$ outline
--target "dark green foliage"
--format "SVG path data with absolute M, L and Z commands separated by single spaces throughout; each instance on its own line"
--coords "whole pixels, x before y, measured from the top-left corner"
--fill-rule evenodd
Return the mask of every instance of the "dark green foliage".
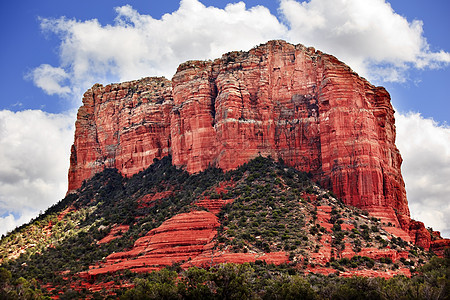
M 248 264 L 235 265 L 233 264 L 224 264 L 213 268 L 212 273 L 210 278 L 217 288 L 215 297 L 218 299 L 250 299 L 252 292 L 250 282 L 250 278 L 252 274 L 253 270 Z
M 386 283 L 382 288 L 382 295 L 386 299 L 398 300 L 405 299 L 450 299 L 450 259 L 448 256 L 444 258 L 433 257 L 430 262 L 419 268 L 419 273 L 411 279 L 401 276 L 395 277 L 386 282 Z
M 420 274 L 410 279 L 403 276 L 394 277 L 390 279 L 357 277 L 346 278 L 333 276 L 312 275 L 308 276 L 299 276 L 294 269 L 288 267 L 268 265 L 260 261 L 250 264 L 235 265 L 227 264 L 216 266 L 208 270 L 195 268 L 180 272 L 179 274 L 165 270 L 148 274 L 145 278 L 136 281 L 136 287 L 124 293 L 120 299 L 340 299 L 344 300 L 351 299 L 411 300 L 416 299 L 449 299 L 449 258 L 443 259 L 435 258 L 419 270 Z M 357 257 L 356 260 L 366 260 L 366 258 Z
M 301 203 L 299 195 L 302 191 L 311 190 L 311 193 L 315 193 L 311 186 L 312 184 L 306 173 L 278 164 L 267 158 L 258 157 L 238 169 L 242 172 L 247 184 L 237 185 L 233 192 L 239 196 L 219 214 L 220 222 L 232 230 L 221 232 L 219 239 L 225 242 L 225 246 L 235 243 L 234 252 L 244 252 L 248 250 L 267 252 L 285 250 L 296 250 L 295 244 L 299 236 L 304 238 L 304 245 L 308 244 L 308 237 L 304 236 L 305 223 L 303 210 L 307 204 Z M 308 211 L 313 211 L 313 206 L 308 204 Z M 251 184 L 247 183 L 251 175 Z
M 283 275 L 273 279 L 269 280 L 269 281 L 262 298 L 265 299 L 289 299 L 293 300 L 298 299 L 302 299 L 309 300 L 318 299 L 318 295 L 312 288 L 309 282 L 303 277 L 297 275 L 291 276 L 287 275 Z
M 178 288 L 176 283 L 177 273 L 166 270 L 168 269 L 164 269 L 158 272 L 154 272 L 150 273 L 147 279 L 142 279 L 138 278 L 135 281 L 136 288 L 126 291 L 125 294 L 120 298 L 123 299 L 137 300 L 142 299 L 161 299 L 165 300 L 174 299 L 179 299 Z
M 4 268 L 0 268 L 0 299 L 9 299 L 13 300 L 22 299 L 51 299 L 48 297 L 44 296 L 43 292 L 37 287 L 39 285 L 35 279 L 28 281 L 22 277 L 12 280 L 12 276 L 10 272 Z
M 204 269 L 194 267 L 185 271 L 183 275 L 183 279 L 178 285 L 178 289 L 185 299 L 205 299 L 205 300 L 213 298 L 213 291 L 209 288 L 210 282 L 210 273 Z
M 46 283 L 61 285 L 64 281 L 58 272 L 68 270 L 73 274 L 85 270 L 113 252 L 122 251 L 132 246 L 135 240 L 177 213 L 189 210 L 192 202 L 203 192 L 224 179 L 224 174 L 221 170 L 212 168 L 198 175 L 189 176 L 186 172 L 171 166 L 171 157 L 166 157 L 156 162 L 146 170 L 128 179 L 123 177 L 114 169 L 107 169 L 85 182 L 76 195 L 70 195 L 57 204 L 39 218 L 43 220 L 52 215 L 53 223 L 58 222 L 53 212 L 58 212 L 71 205 L 80 211 L 84 211 L 76 221 L 78 223 L 73 234 L 53 243 L 53 247 L 45 249 L 41 254 L 27 255 L 21 255 L 18 259 L 5 262 L 3 266 L 10 270 L 14 280 L 22 276 L 28 279 L 35 278 Z M 173 191 L 173 195 L 157 203 L 152 207 L 145 207 L 139 208 L 137 199 L 147 194 L 164 191 L 167 189 Z M 103 238 L 114 224 L 128 224 L 131 228 L 120 238 L 116 239 L 109 243 L 98 245 L 97 241 Z M 36 224 L 27 224 L 23 228 L 34 226 Z M 64 238 L 64 231 L 60 234 Z M 54 226 L 53 230 L 59 228 Z
M 322 235 L 333 235 L 331 245 L 337 259 L 330 263 L 337 272 L 355 269 L 415 267 L 426 260 L 422 250 L 415 248 L 410 250 L 410 259 L 403 259 L 395 264 L 389 259 L 374 260 L 361 256 L 339 259 L 346 243 L 352 243 L 357 254 L 363 247 L 406 247 L 411 245 L 400 239 L 384 240 L 379 234 L 378 220 L 359 217 L 354 218 L 355 229 L 347 232 L 342 225 L 357 211 L 346 207 L 331 194 L 319 189 L 307 174 L 259 156 L 236 170 L 225 173 L 214 167 L 193 176 L 172 166 L 170 157 L 166 157 L 131 178 L 124 178 L 114 169 L 107 169 L 85 182 L 76 194 L 69 195 L 29 224 L 22 226 L 1 240 L 1 247 L 26 244 L 26 236 L 33 233 L 37 245 L 16 259 L 3 262 L 0 272 L 1 290 L 4 299 L 20 298 L 27 293 L 41 295 L 39 285 L 48 284 L 57 288 L 52 294 L 62 293 L 60 299 L 106 297 L 106 291 L 93 294 L 86 290 L 73 290 L 68 288 L 71 278 L 79 278 L 77 274 L 100 262 L 111 253 L 130 249 L 137 239 L 176 214 L 202 208 L 195 206 L 195 201 L 207 197 L 211 199 L 235 199 L 232 203 L 226 205 L 218 215 L 221 223 L 216 240 L 216 248 L 225 247 L 239 253 L 285 251 L 289 256 L 289 264 L 274 266 L 258 260 L 254 264 L 213 266 L 210 270 L 194 268 L 182 272 L 180 262 L 163 271 L 147 274 L 136 274 L 129 271 L 98 276 L 96 282 L 120 282 L 135 283 L 135 288 L 128 291 L 116 291 L 122 299 L 351 299 L 367 298 L 389 299 L 388 294 L 398 295 L 398 299 L 424 299 L 423 294 L 439 299 L 448 294 L 448 261 L 433 260 L 429 266 L 423 268 L 413 279 L 398 278 L 387 281 L 371 279 L 345 279 L 320 276 L 301 277 L 308 266 L 309 253 L 318 252 L 323 244 Z M 319 224 L 318 218 L 318 205 L 331 205 L 332 234 Z M 130 229 L 120 237 L 106 244 L 96 244 L 118 224 L 130 225 Z M 145 195 L 171 191 L 167 196 L 146 206 L 140 206 L 139 200 Z M 232 181 L 234 186 L 218 193 L 216 187 L 223 181 Z M 59 214 L 68 207 L 75 207 L 76 211 L 69 213 L 62 220 Z M 52 223 L 51 237 L 45 240 L 42 231 Z M 360 288 L 366 290 L 363 294 L 357 292 Z M 403 292 L 395 293 L 395 288 Z
M 341 281 L 337 287 L 336 286 L 331 296 L 332 299 L 341 300 L 375 300 L 382 299 L 379 290 L 378 292 L 379 283 L 377 279 L 361 277 L 352 277 L 345 280 L 339 280 Z

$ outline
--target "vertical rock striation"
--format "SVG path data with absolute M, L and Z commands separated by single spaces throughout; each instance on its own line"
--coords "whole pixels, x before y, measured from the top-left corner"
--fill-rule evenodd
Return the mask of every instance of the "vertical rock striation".
M 300 45 L 295 46 L 282 41 L 273 41 L 246 52 L 232 52 L 213 62 L 192 61 L 180 65 L 173 79 L 174 110 L 171 116 L 171 129 L 173 164 L 185 166 L 188 172 L 199 172 L 211 164 L 225 170 L 233 169 L 260 154 L 282 159 L 288 164 L 298 169 L 310 172 L 323 186 L 332 190 L 348 204 L 366 209 L 378 216 L 388 219 L 397 219 L 396 214 L 400 215 L 400 225 L 407 225 L 409 213 L 404 186 L 400 170 L 401 157 L 395 145 L 394 113 L 388 92 L 383 87 L 375 87 L 334 57 Z
M 83 104 L 78 111 L 74 143 L 71 150 L 69 177 L 69 192 L 79 188 L 84 180 L 89 178 L 105 168 L 117 168 L 123 175 L 130 176 L 144 169 L 153 163 L 154 158 L 161 158 L 168 155 L 170 151 L 170 113 L 173 107 L 171 82 L 163 78 L 145 78 L 140 80 L 118 84 L 103 86 L 96 84 L 84 94 Z
M 84 94 L 83 105 L 79 111 L 69 173 L 69 191 L 78 188 L 84 180 L 106 167 L 115 167 L 124 175 L 129 176 L 149 166 L 154 159 L 171 154 L 174 165 L 181 166 L 193 174 L 213 165 L 228 171 L 259 155 L 270 156 L 298 169 L 309 172 L 325 187 L 331 190 L 347 204 L 362 208 L 405 229 L 409 228 L 409 213 L 404 185 L 400 169 L 401 157 L 395 145 L 394 113 L 388 92 L 383 87 L 375 87 L 333 56 L 299 45 L 292 45 L 283 41 L 271 41 L 247 52 L 231 52 L 214 61 L 189 61 L 180 65 L 171 82 L 161 78 L 151 78 L 103 87 L 96 85 Z

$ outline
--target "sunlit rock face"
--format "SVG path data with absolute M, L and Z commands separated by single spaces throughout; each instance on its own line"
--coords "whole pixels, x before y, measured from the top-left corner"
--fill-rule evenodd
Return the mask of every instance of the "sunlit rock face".
M 130 176 L 149 166 L 153 160 L 171 154 L 174 165 L 182 167 L 191 173 L 199 172 L 212 165 L 228 171 L 259 155 L 270 156 L 298 169 L 311 173 L 314 179 L 332 191 L 346 203 L 369 210 L 372 214 L 407 230 L 410 222 L 405 190 L 400 168 L 401 157 L 395 145 L 394 113 L 388 92 L 383 87 L 375 87 L 333 56 L 299 45 L 292 45 L 283 41 L 271 41 L 245 52 L 230 52 L 213 61 L 191 61 L 181 64 L 171 82 L 162 78 L 147 78 L 131 82 L 102 86 L 96 85 L 85 93 L 82 106 L 79 111 L 69 173 L 69 190 L 76 190 L 84 180 L 107 167 L 116 167 L 123 175 Z

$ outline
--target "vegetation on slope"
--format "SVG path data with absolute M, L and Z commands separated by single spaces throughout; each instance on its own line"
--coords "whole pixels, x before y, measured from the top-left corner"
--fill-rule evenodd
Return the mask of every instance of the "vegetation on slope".
M 171 289 L 175 289 L 177 297 L 193 298 L 187 294 L 190 286 L 195 286 L 193 293 L 200 293 L 197 288 L 205 292 L 223 296 L 221 289 L 228 289 L 223 278 L 222 269 L 232 272 L 245 268 L 251 279 L 247 287 L 261 297 L 292 292 L 277 290 L 296 282 L 305 287 L 312 286 L 316 298 L 319 289 L 325 277 L 316 275 L 308 277 L 308 282 L 298 276 L 308 273 L 308 269 L 316 267 L 309 259 L 326 247 L 332 248 L 332 260 L 321 267 L 334 268 L 333 275 L 342 271 L 371 269 L 383 271 L 404 268 L 413 269 L 428 260 L 428 254 L 420 249 L 382 231 L 380 222 L 358 209 L 345 206 L 328 191 L 324 190 L 309 180 L 308 175 L 267 158 L 258 157 L 236 170 L 225 173 L 218 169 L 211 168 L 194 176 L 172 166 L 170 157 L 166 157 L 131 178 L 124 178 L 114 169 L 107 169 L 83 184 L 76 194 L 69 195 L 30 223 L 16 229 L 0 241 L 0 258 L 8 279 L 3 284 L 3 291 L 9 292 L 27 286 L 38 295 L 47 290 L 52 294 L 82 297 L 96 295 L 90 288 L 90 284 L 113 283 L 109 290 L 128 284 L 136 285 L 135 293 L 154 284 L 156 279 L 162 276 Z M 216 249 L 240 253 L 252 252 L 257 253 L 283 251 L 289 252 L 290 265 L 275 267 L 259 261 L 252 265 L 238 266 L 217 266 L 209 270 L 179 271 L 184 288 L 173 274 L 163 273 L 140 275 L 129 272 L 100 276 L 96 282 L 87 282 L 84 289 L 77 289 L 69 284 L 81 272 L 101 261 L 111 253 L 130 249 L 136 240 L 174 215 L 200 208 L 195 205 L 204 198 L 215 199 L 235 199 L 232 203 L 226 205 L 218 215 L 222 225 L 216 238 Z M 378 248 L 405 249 L 409 251 L 407 258 L 395 263 L 386 258 L 375 260 L 358 254 L 362 249 L 367 247 Z M 108 243 L 98 244 L 115 225 L 129 225 L 129 230 Z M 145 195 L 165 192 L 171 191 L 162 198 L 147 205 L 142 205 L 141 200 Z M 329 228 L 325 228 L 320 209 L 330 208 Z M 351 259 L 339 257 L 349 246 L 356 255 Z M 192 276 L 197 280 L 204 280 L 202 284 L 185 282 Z M 433 287 L 441 287 L 442 280 L 436 277 Z M 342 279 L 335 279 L 336 284 L 345 287 L 346 281 Z M 217 192 L 224 182 L 230 183 L 224 191 Z M 109 293 L 103 290 L 102 297 Z
M 34 221 L 17 229 L 1 240 L 0 250 L 4 260 L 2 264 L 12 271 L 15 276 L 29 276 L 42 280 L 48 280 L 56 275 L 54 271 L 64 271 L 69 270 L 73 273 L 81 271 L 114 251 L 119 251 L 131 246 L 137 238 L 145 234 L 150 230 L 158 226 L 165 220 L 178 213 L 188 210 L 191 203 L 202 192 L 222 179 L 224 175 L 219 169 L 212 169 L 200 175 L 190 175 L 185 172 L 176 168 L 171 165 L 171 158 L 168 157 L 155 162 L 152 166 L 129 179 L 123 177 L 114 169 L 107 169 L 97 174 L 83 185 L 77 194 L 69 195 Z M 138 199 L 142 196 L 152 192 L 158 192 L 168 189 L 175 193 L 171 196 L 162 200 L 153 207 L 139 207 Z M 114 224 L 121 224 L 130 225 L 130 230 L 120 238 L 106 244 L 97 245 L 97 241 L 105 237 Z M 25 251 L 16 259 L 6 259 L 11 249 L 23 247 Z M 43 228 L 49 228 L 47 237 L 38 239 L 34 238 L 33 232 L 39 232 Z M 72 207 L 73 211 L 66 215 L 59 222 L 57 217 L 62 211 Z
M 315 265 L 309 258 L 319 255 L 323 247 L 331 248 L 331 262 L 326 263 L 326 267 L 332 267 L 339 271 L 351 269 L 397 270 L 400 266 L 409 268 L 422 264 L 429 255 L 419 248 L 385 232 L 382 228 L 380 220 L 368 216 L 368 213 L 356 208 L 344 205 L 332 193 L 321 188 L 312 182 L 305 173 L 261 157 L 259 157 L 239 168 L 243 178 L 223 197 L 235 197 L 234 201 L 223 208 L 219 215 L 222 226 L 218 237 L 219 249 L 230 249 L 234 252 L 265 252 L 284 251 L 289 252 L 290 261 L 304 269 Z M 407 258 L 402 258 L 400 262 L 395 263 L 389 258 L 383 256 L 378 261 L 360 254 L 362 249 L 386 249 L 386 248 L 410 251 Z M 341 257 L 345 250 L 356 253 L 351 259 Z M 330 210 L 328 215 L 321 210 Z
M 434 257 L 430 262 L 419 269 L 419 273 L 411 279 L 403 276 L 398 276 L 387 280 L 382 278 L 353 277 L 347 278 L 343 277 L 316 275 L 303 276 L 298 274 L 298 269 L 286 267 L 261 264 L 244 264 L 240 265 L 226 264 L 213 267 L 208 270 L 193 268 L 178 273 L 172 270 L 165 269 L 149 274 L 144 278 L 135 279 L 136 287 L 123 293 L 120 299 L 356 299 L 384 299 L 388 300 L 429 299 L 449 299 L 450 291 L 450 258 L 440 258 Z

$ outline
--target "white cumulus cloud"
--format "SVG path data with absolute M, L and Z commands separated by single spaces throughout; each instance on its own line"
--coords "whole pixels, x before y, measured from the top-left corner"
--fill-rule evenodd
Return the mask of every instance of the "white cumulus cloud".
M 189 59 L 211 59 L 219 57 L 224 53 L 233 50 L 247 50 L 256 45 L 283 35 L 286 29 L 266 7 L 259 6 L 248 9 L 244 3 L 229 4 L 223 9 L 205 6 L 197 0 L 182 0 L 178 10 L 170 14 L 166 14 L 160 19 L 155 19 L 149 15 L 141 14 L 128 5 L 116 8 L 117 15 L 114 24 L 102 25 L 96 20 L 80 21 L 63 17 L 56 19 L 41 19 L 41 26 L 44 31 L 56 33 L 61 39 L 60 49 L 61 68 L 71 75 L 71 88 L 77 96 L 96 82 L 125 81 L 147 76 L 164 76 L 171 78 L 179 64 Z
M 36 86 L 44 90 L 47 94 L 51 95 L 56 94 L 61 96 L 68 95 L 71 91 L 71 87 L 62 85 L 69 79 L 69 75 L 63 68 L 59 67 L 53 67 L 47 64 L 42 64 L 27 75 L 25 78 L 32 79 Z
M 0 110 L 0 159 L 1 163 L 0 170 L 0 234 L 3 234 L 33 217 L 37 216 L 40 210 L 44 210 L 64 197 L 67 190 L 67 173 L 69 165 L 70 146 L 73 141 L 73 134 L 75 118 L 75 114 L 52 114 L 37 110 L 29 110 L 18 112 L 14 112 L 7 110 Z
M 448 65 L 450 61 L 450 53 L 444 51 L 432 52 L 423 32 L 423 22 L 419 20 L 410 21 L 395 12 L 386 0 L 313 0 L 307 1 L 281 0 L 280 10 L 289 26 L 289 39 L 314 46 L 321 50 L 332 54 L 345 62 L 360 74 L 373 80 L 386 81 L 405 81 L 407 76 L 407 70 L 412 67 L 421 69 L 426 67 L 435 68 Z
M 430 226 L 437 230 L 441 230 L 444 236 L 450 237 L 450 133 L 450 127 L 439 125 L 431 119 L 424 118 L 418 113 L 400 114 L 396 113 L 397 135 L 397 145 L 403 157 L 402 173 L 405 181 L 408 200 L 412 218 L 424 222 L 426 226 Z

